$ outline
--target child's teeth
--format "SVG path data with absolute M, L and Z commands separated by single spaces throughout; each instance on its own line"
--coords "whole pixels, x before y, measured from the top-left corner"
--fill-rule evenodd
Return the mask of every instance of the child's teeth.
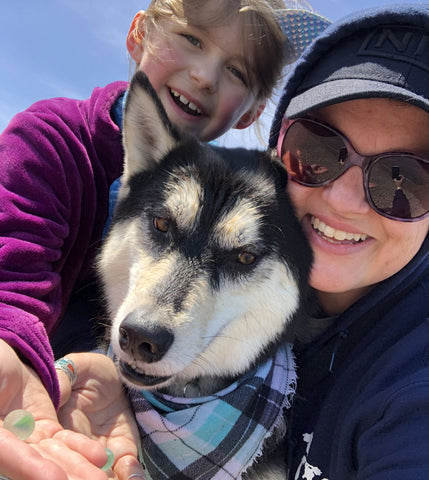
M 178 92 L 172 89 L 171 88 L 171 92 L 174 96 L 180 100 L 180 102 L 186 106 L 193 111 L 194 111 L 201 114 L 201 112 L 199 108 L 194 104 L 188 100 L 185 96 L 182 95 Z

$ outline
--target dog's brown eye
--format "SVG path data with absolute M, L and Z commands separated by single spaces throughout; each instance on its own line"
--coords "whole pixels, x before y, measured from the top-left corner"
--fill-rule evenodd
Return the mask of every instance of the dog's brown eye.
M 170 223 L 168 219 L 160 217 L 155 217 L 153 221 L 153 224 L 156 229 L 161 232 L 164 233 L 168 232 Z
M 256 257 L 256 255 L 252 253 L 248 252 L 241 252 L 238 256 L 238 260 L 241 264 L 245 265 L 249 265 L 253 263 L 255 261 Z

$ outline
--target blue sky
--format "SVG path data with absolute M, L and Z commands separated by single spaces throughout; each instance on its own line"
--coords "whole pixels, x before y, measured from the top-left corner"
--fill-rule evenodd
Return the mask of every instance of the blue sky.
M 2 26 L 0 30 L 0 132 L 4 129 L 13 115 L 40 99 L 62 96 L 77 98 L 87 98 L 94 87 L 101 86 L 116 80 L 129 80 L 130 70 L 125 41 L 129 26 L 135 13 L 149 4 L 147 0 L 21 0 L 17 4 L 13 1 L 0 0 L 0 15 Z M 315 10 L 333 21 L 353 11 L 363 8 L 391 4 L 390 0 L 312 0 L 311 4 Z M 247 146 L 259 144 L 254 131 L 250 130 L 246 133 L 228 134 L 224 143 L 231 145 L 244 142 Z M 262 119 L 262 134 L 268 130 L 273 108 L 268 108 Z M 417 1 L 409 3 L 424 3 Z

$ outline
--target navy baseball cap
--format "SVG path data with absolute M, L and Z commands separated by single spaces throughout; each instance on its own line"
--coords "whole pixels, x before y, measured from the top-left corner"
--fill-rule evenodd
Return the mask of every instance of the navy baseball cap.
M 325 106 L 353 99 L 376 97 L 392 98 L 408 102 L 429 112 L 429 5 L 403 4 L 357 12 L 334 23 L 315 39 L 295 65 L 287 79 L 272 125 L 270 137 L 270 147 L 275 147 L 283 117 L 294 118 L 302 116 L 311 110 Z

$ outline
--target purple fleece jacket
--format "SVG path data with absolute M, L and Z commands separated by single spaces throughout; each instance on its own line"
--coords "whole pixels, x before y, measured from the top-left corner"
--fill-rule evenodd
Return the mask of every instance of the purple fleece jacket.
M 15 116 L 0 137 L 0 337 L 15 349 L 22 359 L 35 368 L 57 407 L 59 400 L 59 391 L 49 339 L 64 314 L 72 290 L 90 274 L 108 212 L 109 185 L 121 174 L 123 158 L 120 130 L 111 118 L 110 111 L 115 101 L 127 88 L 127 82 L 117 82 L 102 88 L 96 88 L 89 99 L 83 101 L 59 98 L 37 102 L 27 110 Z

